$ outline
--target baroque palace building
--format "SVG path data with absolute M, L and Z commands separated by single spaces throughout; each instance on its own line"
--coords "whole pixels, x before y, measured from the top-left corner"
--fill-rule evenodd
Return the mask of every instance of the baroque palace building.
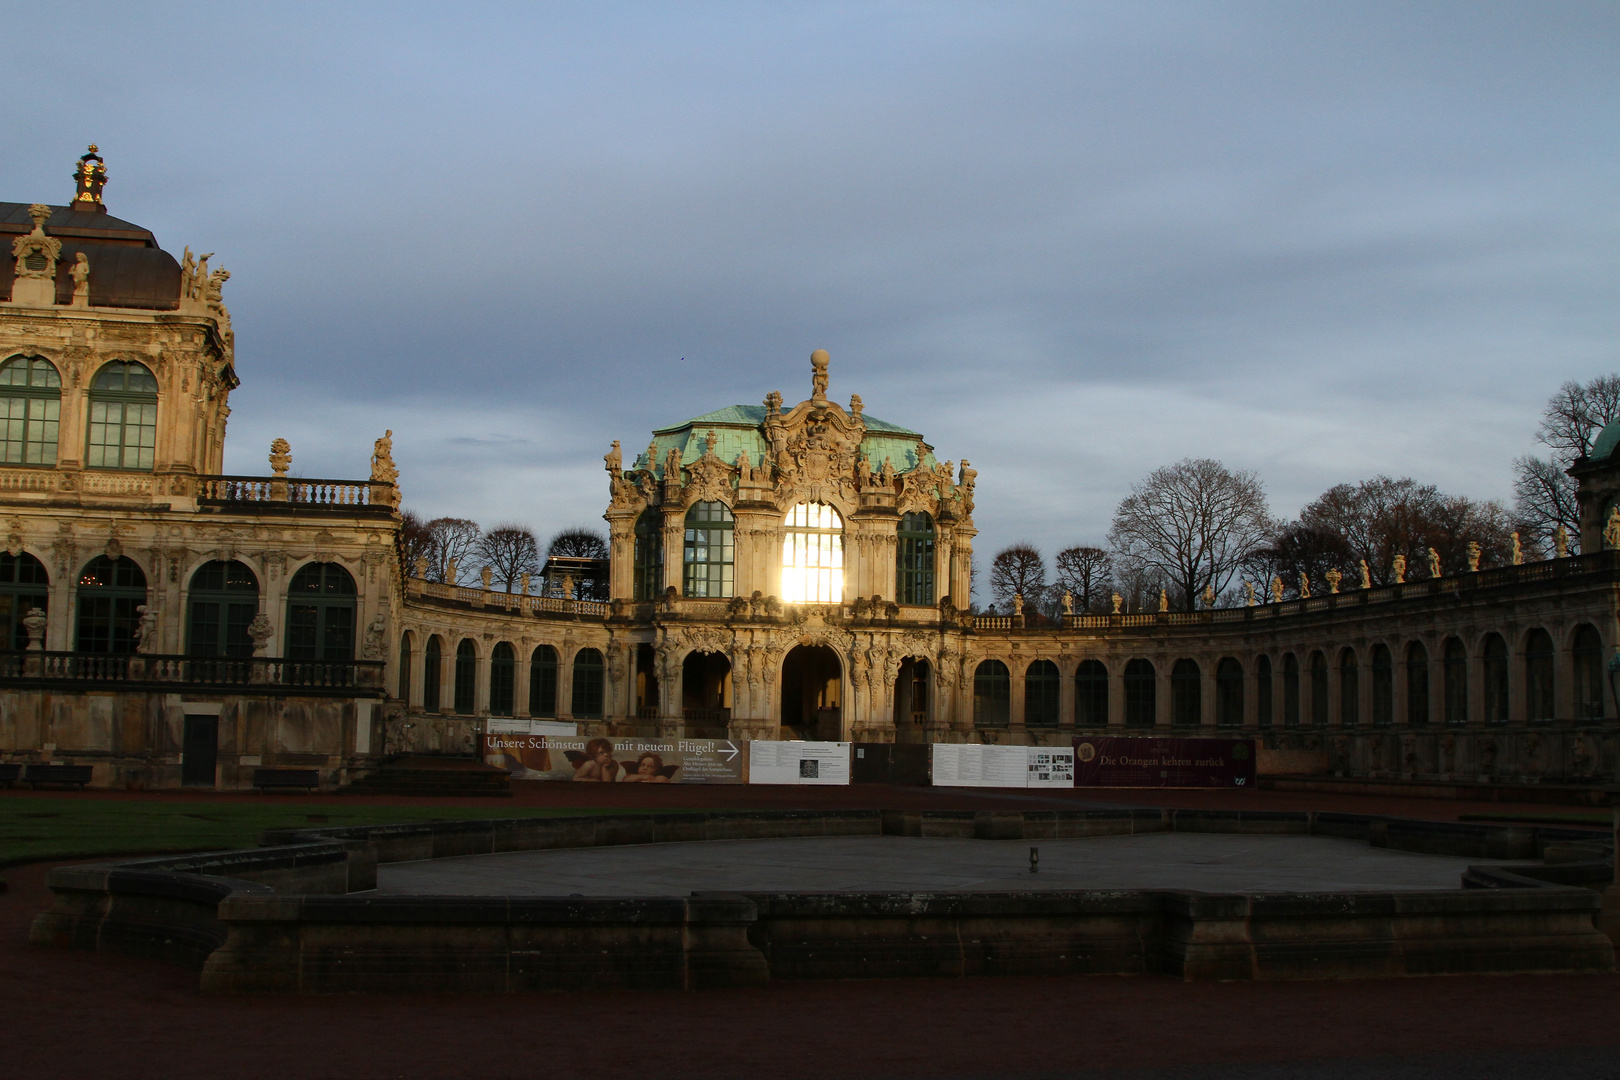
M 437 583 L 399 558 L 399 492 L 389 433 L 376 442 L 365 480 L 296 479 L 284 440 L 271 445 L 269 476 L 221 475 L 229 393 L 238 384 L 224 272 L 186 250 L 178 261 L 147 230 L 110 216 L 101 201 L 106 170 L 94 147 L 79 161 L 70 205 L 0 203 L 0 230 L 13 239 L 0 279 L 0 537 L 0 762 L 90 764 L 97 787 L 247 786 L 259 766 L 317 768 L 324 786 L 350 784 L 401 753 L 474 756 L 480 733 L 533 718 L 577 723 L 580 733 L 656 737 L 1061 744 L 1080 734 L 1249 733 L 1336 777 L 1452 785 L 1556 784 L 1587 792 L 1618 782 L 1620 730 L 1610 678 L 1620 580 L 1620 424 L 1574 470 L 1582 506 L 1581 555 L 1290 600 L 1200 611 L 1064 616 L 1057 625 L 1026 626 L 1021 615 L 969 615 L 976 473 L 967 462 L 941 461 L 922 434 L 829 399 L 827 353 L 811 354 L 811 397 L 789 407 L 778 392 L 658 430 L 629 463 L 616 441 L 606 458 L 610 548 L 606 600 L 579 599 L 559 565 L 534 594 Z

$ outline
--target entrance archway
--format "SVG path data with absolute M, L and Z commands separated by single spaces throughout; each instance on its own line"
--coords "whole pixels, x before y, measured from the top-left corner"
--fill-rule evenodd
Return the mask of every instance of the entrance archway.
M 894 689 L 894 715 L 895 742 L 904 743 L 927 743 L 927 723 L 929 715 L 929 683 L 931 676 L 931 669 L 927 658 L 906 657 L 901 663 Z
M 781 683 L 783 738 L 836 741 L 842 738 L 841 705 L 841 663 L 838 655 L 832 648 L 822 645 L 800 645 L 790 651 L 783 662 Z
M 725 738 L 728 732 L 732 701 L 731 664 L 725 655 L 713 652 L 692 652 L 685 657 L 682 669 L 682 701 L 685 732 L 690 738 Z

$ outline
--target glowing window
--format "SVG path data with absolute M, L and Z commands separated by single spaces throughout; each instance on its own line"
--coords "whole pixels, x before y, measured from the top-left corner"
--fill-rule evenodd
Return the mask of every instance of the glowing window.
M 816 602 L 835 603 L 842 601 L 844 557 L 842 547 L 842 521 L 837 512 L 827 504 L 809 503 L 794 506 L 786 515 L 783 553 L 782 599 L 790 603 Z

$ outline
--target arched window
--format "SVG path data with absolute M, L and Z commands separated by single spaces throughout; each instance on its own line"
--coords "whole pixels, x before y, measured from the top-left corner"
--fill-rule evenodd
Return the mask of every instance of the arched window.
M 1601 638 L 1594 627 L 1584 624 L 1576 629 L 1572 644 L 1572 653 L 1574 677 L 1574 710 L 1577 719 L 1595 719 L 1604 716 L 1603 658 Z
M 688 511 L 685 518 L 684 551 L 684 595 L 691 597 L 730 597 L 734 595 L 734 521 L 730 508 L 718 501 L 696 502 Z
M 455 660 L 453 691 L 453 705 L 455 713 L 462 715 L 472 715 L 476 710 L 477 651 L 472 640 L 464 638 L 458 643 Z
M 0 551 L 0 633 L 5 634 L 0 640 L 0 646 L 20 651 L 25 650 L 29 642 L 27 629 L 23 622 L 32 608 L 48 609 L 48 575 L 45 567 L 38 559 L 26 552 L 13 556 L 8 552 Z
M 1351 727 L 1358 726 L 1361 721 L 1359 709 L 1359 667 L 1357 658 L 1353 649 L 1345 648 L 1341 653 L 1339 664 L 1340 674 L 1340 722 L 1342 726 Z
M 103 555 L 91 560 L 81 573 L 78 582 L 78 602 L 77 651 L 84 652 L 126 654 L 135 652 L 135 633 L 139 620 L 136 608 L 146 602 L 146 579 L 140 567 L 127 557 L 110 559 Z
M 398 671 L 399 678 L 398 687 L 398 699 L 408 703 L 410 699 L 412 667 L 412 652 L 414 645 L 414 639 L 411 632 L 407 631 L 401 634 Z
M 1372 721 L 1375 726 L 1389 726 L 1393 724 L 1393 665 L 1392 654 L 1386 645 L 1380 643 L 1373 647 L 1371 661 L 1372 683 Z
M 927 513 L 909 512 L 902 516 L 898 529 L 896 594 L 900 603 L 908 605 L 933 605 L 935 601 L 935 556 L 936 534 L 933 520 Z
M 1256 662 L 1257 718 L 1257 725 L 1262 728 L 1269 728 L 1273 726 L 1273 672 L 1271 658 L 1267 655 L 1261 655 Z
M 188 601 L 187 654 L 196 657 L 252 657 L 254 644 L 248 634 L 248 627 L 258 613 L 258 582 L 252 570 L 240 561 L 215 561 L 204 563 L 191 577 Z
M 1005 664 L 996 659 L 988 659 L 981 662 L 976 669 L 974 679 L 974 724 L 981 727 L 1004 727 L 1010 722 L 1010 673 Z
M 1443 672 L 1444 722 L 1449 725 L 1465 725 L 1468 720 L 1467 667 L 1466 649 L 1458 638 L 1452 637 L 1445 641 L 1442 654 Z
M 785 517 L 782 569 L 782 599 L 789 603 L 837 603 L 842 601 L 843 579 L 842 519 L 834 508 L 823 503 L 805 503 L 793 507 Z
M 1298 727 L 1300 722 L 1300 675 L 1297 657 L 1292 652 L 1283 657 L 1283 703 L 1284 725 L 1291 728 Z
M 515 696 L 515 653 L 512 646 L 505 642 L 500 642 L 492 649 L 490 666 L 489 711 L 493 716 L 510 716 L 514 714 Z
M 340 565 L 333 563 L 310 563 L 299 569 L 293 576 L 288 587 L 288 612 L 285 657 L 292 660 L 344 661 L 353 659 L 356 600 L 356 587 L 352 576 Z
M 1420 642 L 1415 641 L 1408 644 L 1406 655 L 1407 724 L 1415 726 L 1427 725 L 1430 718 L 1430 703 L 1428 661 L 1426 647 Z
M 157 381 L 149 369 L 137 362 L 111 361 L 98 371 L 91 385 L 86 467 L 97 468 L 150 470 L 154 463 L 158 393 Z
M 1554 670 L 1554 651 L 1551 636 L 1543 629 L 1538 628 L 1531 631 L 1526 641 L 1525 658 L 1527 719 L 1532 722 L 1551 720 L 1555 713 Z
M 423 709 L 427 712 L 438 712 L 440 708 L 443 661 L 442 654 L 442 643 L 439 636 L 433 635 L 428 640 L 425 648 Z
M 1319 727 L 1328 725 L 1329 715 L 1329 702 L 1328 667 L 1325 655 L 1322 651 L 1318 650 L 1312 653 L 1309 659 L 1310 697 L 1310 707 L 1311 723 Z
M 1216 679 L 1216 723 L 1222 727 L 1240 727 L 1243 722 L 1244 673 L 1241 663 L 1235 658 L 1228 657 L 1221 660 L 1217 666 Z
M 1057 667 L 1051 660 L 1035 660 L 1026 668 L 1024 716 L 1026 726 L 1044 727 L 1057 725 L 1059 717 L 1059 697 L 1061 690 L 1061 677 Z
M 643 512 L 637 520 L 634 533 L 634 569 L 633 598 L 638 601 L 657 600 L 663 591 L 663 571 L 664 565 L 662 516 L 658 511 L 649 509 Z
M 1171 687 L 1172 723 L 1177 726 L 1198 726 L 1201 721 L 1201 671 L 1196 661 L 1189 658 L 1182 658 L 1173 665 L 1171 676 Z
M 572 676 L 571 713 L 577 719 L 602 719 L 604 706 L 603 654 L 593 648 L 584 648 L 576 653 L 573 663 Z
M 1108 719 L 1108 673 L 1104 664 L 1097 660 L 1087 660 L 1080 664 L 1076 673 L 1076 722 L 1078 726 L 1089 728 L 1107 727 Z
M 0 446 L 0 463 L 54 465 L 57 459 L 60 406 L 60 379 L 57 370 L 44 358 L 16 356 L 0 365 L 0 417 L 4 423 L 4 439 Z
M 1126 664 L 1123 675 L 1125 724 L 1130 727 L 1154 727 L 1156 720 L 1156 671 L 1151 661 L 1137 657 Z
M 1483 650 L 1483 666 L 1484 718 L 1487 723 L 1507 723 L 1509 719 L 1509 690 L 1508 649 L 1501 634 L 1491 633 L 1485 639 Z
M 554 718 L 557 714 L 557 698 L 559 659 L 556 651 L 551 645 L 540 645 L 535 648 L 531 656 L 529 711 L 531 716 L 539 718 Z

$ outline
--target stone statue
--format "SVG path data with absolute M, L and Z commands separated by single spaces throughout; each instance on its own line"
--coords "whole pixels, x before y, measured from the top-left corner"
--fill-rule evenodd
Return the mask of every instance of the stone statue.
M 1309 599 L 1311 596 L 1311 588 L 1308 573 L 1302 572 L 1299 575 L 1299 594 L 1301 599 Z
M 190 248 L 186 245 L 181 265 L 181 297 L 191 297 L 196 270 L 196 264 Z
M 1440 578 L 1443 574 L 1440 556 L 1435 548 L 1430 547 L 1427 551 L 1431 578 Z
M 290 445 L 285 438 L 276 438 L 271 444 L 269 460 L 274 476 L 286 478 L 291 460 Z
M 1065 615 L 1074 615 L 1073 597 L 1071 592 L 1066 588 L 1062 597 L 1062 610 Z
M 1278 603 L 1282 602 L 1284 595 L 1284 585 L 1280 576 L 1275 576 L 1270 586 L 1271 599 L 1273 603 Z
M 43 651 L 43 640 L 47 624 L 47 617 L 45 611 L 38 607 L 32 607 L 22 621 L 28 635 L 28 643 L 26 647 L 27 651 Z
M 1021 592 L 1015 592 L 1013 599 L 1013 614 L 1018 617 L 1022 617 L 1023 614 L 1024 602 Z
M 665 481 L 672 481 L 678 485 L 681 481 L 682 457 L 682 450 L 678 445 L 670 449 L 666 459 L 664 477 Z
M 483 566 L 480 571 L 480 577 L 484 591 L 489 591 L 491 587 L 493 573 L 492 568 L 488 566 Z
M 192 299 L 202 299 L 209 274 L 208 267 L 208 262 L 214 253 L 208 253 L 200 255 L 192 283 L 192 289 L 188 295 Z
M 1517 532 L 1510 533 L 1511 547 L 1511 561 L 1512 565 L 1521 565 L 1523 560 L 1522 549 L 1520 538 L 1520 534 Z
M 1467 547 L 1467 564 L 1469 572 L 1478 572 L 1481 555 L 1481 546 L 1476 542 L 1470 541 Z
M 619 440 L 613 440 L 610 451 L 604 457 L 606 470 L 617 479 L 622 470 L 622 456 Z
M 1331 568 L 1325 572 L 1324 576 L 1329 586 L 1330 594 L 1336 594 L 1340 591 L 1339 588 L 1342 577 L 1342 573 L 1336 568 Z
M 158 619 L 158 613 L 145 605 L 137 605 L 138 624 L 134 632 L 136 640 L 136 653 L 147 654 L 153 652 L 158 643 L 156 639 Z
M 459 576 L 458 559 L 452 558 L 447 561 L 445 571 L 444 583 L 453 586 L 457 585 L 459 581 Z
M 850 405 L 850 412 L 855 419 L 861 419 L 864 406 L 861 396 L 856 394 L 851 396 Z
M 1246 606 L 1255 606 L 1256 600 L 1256 592 L 1254 583 L 1247 581 L 1242 582 L 1245 593 L 1246 601 Z
M 428 563 L 428 559 L 424 556 L 418 556 L 414 563 L 414 577 L 421 579 L 425 579 L 427 575 Z
M 1605 547 L 1610 548 L 1620 548 L 1620 504 L 1616 504 L 1611 510 L 1603 531 L 1603 536 Z
M 1359 561 L 1360 580 L 1362 589 L 1370 589 L 1372 586 L 1370 576 L 1370 569 L 1367 560 L 1363 559 Z
M 1120 614 L 1122 606 L 1123 600 L 1122 596 L 1117 592 L 1111 595 L 1112 613 L 1116 615 Z
M 222 303 L 222 288 L 231 276 L 228 271 L 221 269 L 210 274 L 207 280 L 204 299 L 212 305 L 218 305 Z
M 718 436 L 716 430 L 710 429 L 705 436 L 705 454 L 713 454 L 716 445 L 718 440 Z
M 1170 609 L 1169 601 L 1166 589 L 1161 588 L 1158 611 L 1162 613 L 1168 612 Z
M 273 628 L 265 612 L 259 611 L 247 627 L 247 633 L 253 643 L 255 655 L 262 655 L 265 651 L 273 634 Z
M 392 432 L 389 428 L 383 437 L 375 440 L 371 464 L 371 481 L 378 483 L 395 483 L 398 478 L 398 471 L 394 464 L 391 453 L 392 441 Z
M 811 353 L 813 401 L 818 404 L 825 404 L 825 395 L 828 385 L 828 370 L 830 358 L 829 353 L 823 349 L 817 349 Z
M 1406 579 L 1406 574 L 1407 562 L 1404 554 L 1398 554 L 1394 556 L 1392 567 L 1393 571 L 1394 582 L 1398 584 L 1404 583 Z
M 531 583 L 531 576 L 530 572 L 526 571 L 520 574 L 520 591 L 522 595 L 528 595 Z
M 386 630 L 386 624 L 380 612 L 366 627 L 363 648 L 363 658 L 369 660 L 379 660 L 384 658 L 384 645 Z
M 1207 585 L 1202 595 L 1202 600 L 1206 610 L 1214 609 L 1216 598 L 1212 585 Z
M 958 484 L 962 487 L 963 509 L 965 514 L 971 516 L 974 506 L 974 488 L 976 480 L 977 471 L 971 468 L 968 460 L 964 459 L 961 462 Z
M 73 294 L 75 299 L 88 296 L 88 279 L 90 275 L 90 267 L 87 254 L 83 252 L 78 252 L 75 258 L 75 263 L 70 272 L 74 285 Z
M 1569 535 L 1566 528 L 1561 523 L 1554 531 L 1553 537 L 1554 541 L 1555 558 L 1565 558 L 1569 556 Z

